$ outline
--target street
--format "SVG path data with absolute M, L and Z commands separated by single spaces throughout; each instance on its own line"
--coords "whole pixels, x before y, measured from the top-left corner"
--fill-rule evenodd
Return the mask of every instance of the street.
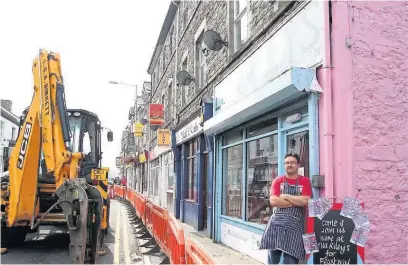
M 38 231 L 27 235 L 24 245 L 15 248 L 9 249 L 8 253 L 1 256 L 3 264 L 70 264 L 68 247 L 69 243 L 69 235 L 67 229 L 61 229 L 61 227 L 51 226 L 41 226 Z M 131 225 L 128 221 L 127 211 L 125 206 L 121 203 L 115 200 L 111 200 L 110 225 L 108 233 L 105 237 L 105 255 L 99 257 L 99 264 L 132 264 L 136 263 L 147 264 L 159 264 L 165 257 L 161 254 L 154 256 L 142 256 L 138 246 L 145 241 L 138 240 L 133 232 Z

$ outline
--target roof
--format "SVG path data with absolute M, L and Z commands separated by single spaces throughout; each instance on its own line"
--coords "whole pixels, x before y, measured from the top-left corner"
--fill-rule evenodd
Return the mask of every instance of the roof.
M 3 107 L 1 107 L 1 117 L 2 117 L 8 120 L 18 126 L 19 126 L 20 122 L 20 118 L 16 115 L 9 111 Z
M 170 3 L 167 13 L 160 32 L 153 54 L 151 58 L 147 72 L 150 74 L 153 72 L 153 69 L 156 64 L 158 56 L 159 56 L 166 39 L 174 20 L 175 15 L 179 5 L 180 1 L 175 1 L 171 0 Z

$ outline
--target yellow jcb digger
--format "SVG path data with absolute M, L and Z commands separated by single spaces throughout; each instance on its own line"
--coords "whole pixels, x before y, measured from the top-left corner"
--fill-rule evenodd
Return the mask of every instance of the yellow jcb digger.
M 67 226 L 70 238 L 69 250 L 72 264 L 93 264 L 98 263 L 98 252 L 103 251 L 102 246 L 104 235 L 108 229 L 109 211 L 109 202 L 107 191 L 108 173 L 109 169 L 101 166 L 102 155 L 101 144 L 102 127 L 97 115 L 85 110 L 66 108 L 64 85 L 61 72 L 60 55 L 56 53 L 40 50 L 38 55 L 33 62 L 34 94 L 30 105 L 24 112 L 21 119 L 20 128 L 15 147 L 11 154 L 9 162 L 9 175 L 1 177 L 1 249 L 6 248 L 23 243 L 28 232 L 34 231 L 42 224 L 48 223 Z M 107 131 L 108 141 L 113 141 L 113 132 Z

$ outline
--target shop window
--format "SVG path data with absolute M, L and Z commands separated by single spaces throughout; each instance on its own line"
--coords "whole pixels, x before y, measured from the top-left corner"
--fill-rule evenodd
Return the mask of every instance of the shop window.
M 142 167 L 141 171 L 142 169 L 142 191 L 144 191 L 142 192 L 147 191 L 147 181 L 146 170 L 147 164 L 142 164 L 141 168 Z
M 272 208 L 269 202 L 271 182 L 278 176 L 278 139 L 277 134 L 271 136 L 251 141 L 247 143 L 247 198 L 246 221 L 261 224 L 267 224 L 268 221 L 272 213 Z
M 197 176 L 197 161 L 196 157 L 197 147 L 197 139 L 193 140 L 187 144 L 187 164 L 188 168 L 187 172 L 188 180 L 188 192 L 187 197 L 188 199 L 196 201 L 197 199 L 197 194 L 195 185 Z
M 223 146 L 233 144 L 239 142 L 243 140 L 243 130 L 238 130 L 240 131 L 235 131 L 227 134 L 223 137 L 222 144 Z
M 274 131 L 278 129 L 278 123 L 277 118 L 273 119 L 270 119 L 266 121 L 261 122 L 247 128 L 247 137 L 249 138 L 253 137 L 267 133 Z
M 244 145 L 240 144 L 235 146 L 223 149 L 223 190 L 222 194 L 224 195 L 223 200 L 223 205 L 222 214 L 231 217 L 242 218 L 242 180 L 243 158 L 243 146 Z
M 158 180 L 161 170 L 159 157 L 151 162 L 150 176 L 149 181 L 149 194 L 156 196 L 158 195 L 158 190 L 159 184 Z
M 293 134 L 287 136 L 287 153 L 296 153 L 299 155 L 300 159 L 300 167 L 298 173 L 303 176 L 310 176 L 309 169 L 309 135 L 308 131 L 305 131 Z
M 168 178 L 168 188 L 169 190 L 173 190 L 174 188 L 174 168 L 173 153 L 171 152 L 167 155 L 168 159 L 168 174 L 167 172 Z

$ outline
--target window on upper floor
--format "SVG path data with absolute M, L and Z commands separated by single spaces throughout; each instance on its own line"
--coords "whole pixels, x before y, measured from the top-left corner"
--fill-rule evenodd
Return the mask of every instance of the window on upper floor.
M 157 85 L 159 84 L 162 74 L 162 58 L 160 55 L 158 62 L 158 78 Z
M 15 127 L 12 127 L 12 133 L 11 140 L 16 140 L 17 136 L 16 129 Z
M 172 27 L 169 34 L 168 45 L 168 55 L 169 61 L 173 53 L 173 35 L 174 27 Z
M 188 5 L 187 1 L 183 1 L 183 7 L 184 5 L 182 19 L 183 20 L 182 25 L 183 23 L 183 28 L 182 26 L 183 31 L 185 31 L 188 25 L 188 8 L 187 3 Z
M 173 117 L 174 113 L 175 106 L 174 105 L 176 104 L 172 104 L 172 94 L 173 84 L 174 83 L 170 82 L 167 89 L 167 101 L 165 109 L 165 121 L 168 122 L 169 122 L 170 118 Z
M 233 54 L 234 53 L 241 49 L 242 45 L 249 39 L 249 18 L 248 20 L 249 8 L 250 8 L 248 0 L 235 0 L 227 2 L 232 5 L 229 9 L 229 20 L 230 30 L 233 34 L 229 37 L 230 43 L 232 43 L 230 52 Z
M 162 74 L 166 73 L 165 72 L 166 66 L 166 46 L 164 46 L 164 49 L 162 55 Z
M 187 103 L 189 95 L 189 86 L 187 85 L 183 85 L 182 88 L 182 98 L 183 106 Z M 186 56 L 182 62 L 181 69 L 181 70 L 185 71 L 188 71 L 188 57 Z
M 155 71 L 153 71 L 152 76 L 152 86 L 154 89 L 155 85 L 155 81 L 156 75 Z
M 196 60 L 195 65 L 196 63 L 196 74 L 195 72 L 196 80 L 196 89 L 199 90 L 203 88 L 205 84 L 206 78 L 207 67 L 206 66 L 206 58 L 202 50 L 206 47 L 205 46 L 204 42 L 202 41 L 203 31 L 195 43 L 195 48 Z
M 0 141 L 2 141 L 4 137 L 4 128 L 5 130 L 4 122 L 2 121 L 0 121 Z

